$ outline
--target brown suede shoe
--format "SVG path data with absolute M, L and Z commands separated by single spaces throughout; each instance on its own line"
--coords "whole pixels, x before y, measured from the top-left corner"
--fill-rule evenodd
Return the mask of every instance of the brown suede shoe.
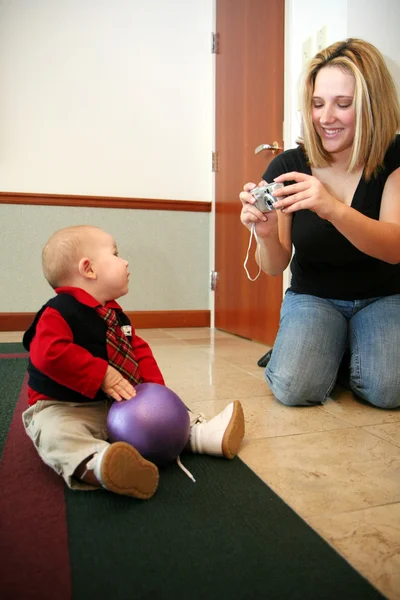
M 157 466 L 151 462 L 142 457 L 140 453 L 132 446 L 125 442 L 115 442 L 105 449 L 97 458 L 96 464 L 94 468 L 94 473 L 99 481 L 106 489 L 115 493 L 130 496 L 139 499 L 147 499 L 153 496 L 157 488 L 159 480 L 159 475 Z

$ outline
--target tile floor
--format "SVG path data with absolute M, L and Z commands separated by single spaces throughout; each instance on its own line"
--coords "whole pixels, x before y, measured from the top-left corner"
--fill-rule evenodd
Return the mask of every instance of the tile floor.
M 246 419 L 246 436 L 239 456 L 312 527 L 390 600 L 400 600 L 400 411 L 385 411 L 362 405 L 347 391 L 336 391 L 324 406 L 308 408 L 288 408 L 277 403 L 265 383 L 262 369 L 257 366 L 257 360 L 270 348 L 217 330 L 195 328 L 191 329 L 139 329 L 138 334 L 149 342 L 168 384 L 194 411 L 199 410 L 209 417 L 218 412 L 232 399 L 241 399 Z M 21 341 L 20 332 L 0 333 L 0 341 Z

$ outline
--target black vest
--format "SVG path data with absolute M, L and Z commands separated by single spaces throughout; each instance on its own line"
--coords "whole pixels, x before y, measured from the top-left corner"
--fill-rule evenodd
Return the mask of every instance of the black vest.
M 89 351 L 94 356 L 108 361 L 106 342 L 106 333 L 107 327 L 105 322 L 95 309 L 81 303 L 72 296 L 64 293 L 58 295 L 47 302 L 36 315 L 32 324 L 23 336 L 23 345 L 29 351 L 30 345 L 36 331 L 36 327 L 44 310 L 49 307 L 57 310 L 70 327 L 73 335 L 73 342 Z M 93 399 L 58 383 L 38 370 L 29 359 L 28 368 L 29 379 L 28 384 L 30 388 L 50 398 L 73 402 L 86 402 L 103 400 L 107 398 L 106 394 L 100 389 Z M 117 317 L 121 326 L 130 324 L 128 317 L 121 311 L 117 311 Z

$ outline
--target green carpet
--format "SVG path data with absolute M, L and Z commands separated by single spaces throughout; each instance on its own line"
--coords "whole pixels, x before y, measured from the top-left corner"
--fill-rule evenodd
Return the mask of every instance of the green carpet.
M 0 344 L 0 451 L 2 455 L 0 470 L 2 493 L 0 499 L 0 543 L 0 597 L 4 600 L 85 600 L 89 599 L 136 600 L 224 600 L 280 599 L 301 600 L 367 600 L 384 598 L 304 522 L 267 486 L 237 458 L 231 461 L 202 456 L 184 455 L 182 461 L 198 480 L 195 485 L 173 464 L 161 470 L 159 490 L 151 500 L 143 502 L 101 491 L 73 492 L 66 488 L 61 479 L 40 461 L 22 427 L 20 413 L 26 408 L 26 358 L 11 357 L 14 353 L 23 352 L 23 346 Z

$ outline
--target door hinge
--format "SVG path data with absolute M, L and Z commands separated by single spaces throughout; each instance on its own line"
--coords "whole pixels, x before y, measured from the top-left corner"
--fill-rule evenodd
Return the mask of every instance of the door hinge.
M 217 151 L 213 151 L 212 154 L 212 172 L 216 172 L 219 171 L 219 154 Z
M 211 291 L 215 291 L 217 283 L 218 277 L 218 272 L 214 271 L 210 271 L 210 289 Z
M 220 53 L 219 52 L 219 34 L 214 32 L 210 35 L 212 35 L 211 46 L 211 53 L 216 54 Z

